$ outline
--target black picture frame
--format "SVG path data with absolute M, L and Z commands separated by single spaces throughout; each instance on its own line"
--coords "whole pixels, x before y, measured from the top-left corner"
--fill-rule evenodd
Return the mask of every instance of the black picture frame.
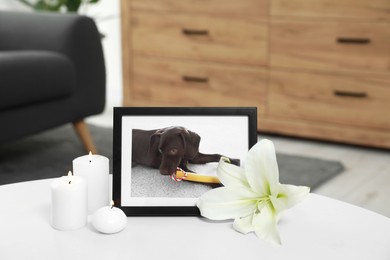
M 121 208 L 127 216 L 199 216 L 199 210 L 196 206 L 197 193 L 201 192 L 205 189 L 210 189 L 216 187 L 192 186 L 187 185 L 187 189 L 180 186 L 178 195 L 161 195 L 164 189 L 170 192 L 173 185 L 164 181 L 173 181 L 166 176 L 153 172 L 159 170 L 141 166 L 132 167 L 132 161 L 131 154 L 133 129 L 157 129 L 177 125 L 182 126 L 195 132 L 200 133 L 201 139 L 199 150 L 216 148 L 224 151 L 215 151 L 215 153 L 234 155 L 230 157 L 243 160 L 247 152 L 257 141 L 257 107 L 114 107 L 113 149 L 113 198 L 115 205 Z M 218 163 L 213 163 L 206 166 L 195 166 L 198 167 L 207 167 L 213 171 Z M 192 192 L 196 195 L 181 195 L 187 192 Z M 159 186 L 163 180 L 163 187 Z M 175 185 L 173 190 L 179 189 Z M 157 192 L 161 194 L 152 195 Z M 157 178 L 156 183 L 153 178 Z

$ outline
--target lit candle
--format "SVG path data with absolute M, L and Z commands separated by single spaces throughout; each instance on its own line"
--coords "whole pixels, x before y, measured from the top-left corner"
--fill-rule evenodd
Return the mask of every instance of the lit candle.
M 62 230 L 73 230 L 78 229 L 86 225 L 88 213 L 87 212 L 87 186 L 86 181 L 82 178 L 77 176 L 73 176 L 70 171 L 67 176 L 63 176 L 55 180 L 51 184 L 51 224 L 55 229 Z
M 93 214 L 92 219 L 92 224 L 98 232 L 109 234 L 116 233 L 122 231 L 126 227 L 127 223 L 127 217 L 121 209 L 114 207 L 114 203 L 112 201 L 110 206 L 102 207 Z
M 73 167 L 74 175 L 83 177 L 86 181 L 88 186 L 88 213 L 91 214 L 101 207 L 109 205 L 109 158 L 99 155 L 93 155 L 90 151 L 89 155 L 82 156 L 77 158 L 73 160 Z

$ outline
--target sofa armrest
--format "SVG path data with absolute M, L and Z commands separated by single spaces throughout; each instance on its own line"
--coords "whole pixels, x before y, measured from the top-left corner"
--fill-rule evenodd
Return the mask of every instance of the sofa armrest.
M 14 50 L 43 50 L 56 52 L 64 55 L 69 58 L 74 65 L 76 76 L 76 97 L 74 102 L 85 102 L 93 97 L 93 104 L 83 104 L 84 108 L 90 106 L 89 110 L 93 113 L 101 112 L 104 108 L 105 100 L 105 67 L 103 53 L 100 36 L 95 23 L 91 18 L 75 14 L 8 12 L 0 11 L 0 51 Z

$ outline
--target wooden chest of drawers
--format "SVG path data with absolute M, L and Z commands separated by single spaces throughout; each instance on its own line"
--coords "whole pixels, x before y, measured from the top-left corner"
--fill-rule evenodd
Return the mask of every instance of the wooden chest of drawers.
M 390 77 L 364 76 L 354 74 L 332 75 L 317 73 L 313 73 L 277 70 L 270 72 L 272 80 L 270 84 L 269 106 L 269 115 L 277 117 L 285 117 L 291 119 L 317 121 L 323 122 L 331 124 L 336 124 L 340 126 L 363 127 L 369 126 L 378 129 L 390 129 L 390 122 L 389 117 L 384 116 L 383 111 L 390 111 Z
M 137 55 L 144 55 L 180 59 L 184 59 L 221 62 L 225 63 L 256 65 L 266 65 L 267 61 L 266 39 L 267 33 L 267 27 L 264 19 L 254 17 L 242 18 L 219 16 L 214 16 L 199 14 L 180 14 L 152 13 L 139 11 L 133 15 L 132 20 L 133 53 Z
M 299 20 L 281 19 L 275 19 L 271 22 L 272 30 L 270 41 L 271 58 L 270 63 L 271 67 L 288 67 L 294 69 L 323 70 L 327 70 L 333 73 L 343 71 L 382 72 L 390 72 L 390 54 L 389 56 L 390 36 L 389 23 L 377 22 L 329 21 L 319 18 L 308 18 Z
M 379 147 L 390 148 L 390 30 L 390 0 L 311 0 L 201 0 L 122 0 L 122 31 L 124 106 L 258 106 L 258 127 L 260 131 Z
M 133 104 L 138 104 L 143 105 L 145 101 L 154 103 L 152 105 L 165 106 L 224 106 L 228 104 L 232 106 L 261 106 L 265 103 L 266 91 L 267 74 L 266 70 L 247 68 L 243 69 L 239 67 L 205 63 L 150 58 L 134 58 L 134 70 L 132 96 Z M 264 108 L 258 112 L 264 114 Z

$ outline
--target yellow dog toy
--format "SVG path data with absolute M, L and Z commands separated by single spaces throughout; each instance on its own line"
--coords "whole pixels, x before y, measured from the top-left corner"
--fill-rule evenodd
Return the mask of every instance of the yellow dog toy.
M 218 177 L 214 176 L 204 175 L 194 173 L 186 172 L 183 170 L 179 168 L 176 170 L 176 174 L 172 174 L 171 177 L 172 180 L 176 181 L 180 181 L 184 180 L 196 182 L 206 183 L 210 183 L 219 184 L 221 183 Z

